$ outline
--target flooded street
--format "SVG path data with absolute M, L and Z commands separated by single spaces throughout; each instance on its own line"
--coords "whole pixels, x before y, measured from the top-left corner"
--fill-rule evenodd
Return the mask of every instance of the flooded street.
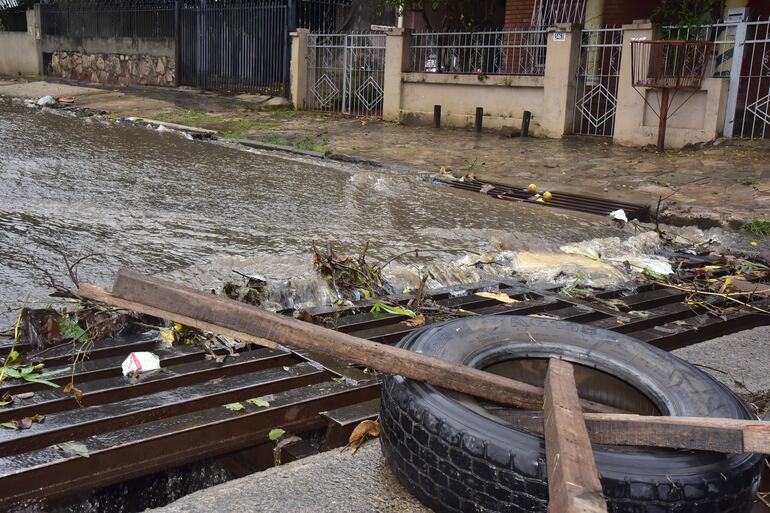
M 437 268 L 470 252 L 481 253 L 503 249 L 552 250 L 564 243 L 622 233 L 603 220 L 496 200 L 485 196 L 432 185 L 429 176 L 402 170 L 382 170 L 337 163 L 247 152 L 220 144 L 190 141 L 179 135 L 32 110 L 0 99 L 0 295 L 3 324 L 25 295 L 44 301 L 49 288 L 45 272 L 69 286 L 62 251 L 71 261 L 89 254 L 100 255 L 80 265 L 80 278 L 107 285 L 119 266 L 175 277 L 199 286 L 219 289 L 233 268 L 279 280 L 309 274 L 311 243 L 331 241 L 340 253 L 360 251 L 367 241 L 374 261 L 415 249 L 439 251 L 429 254 Z M 438 283 L 446 284 L 454 278 L 446 274 Z M 407 266 L 416 261 L 405 257 L 400 260 Z

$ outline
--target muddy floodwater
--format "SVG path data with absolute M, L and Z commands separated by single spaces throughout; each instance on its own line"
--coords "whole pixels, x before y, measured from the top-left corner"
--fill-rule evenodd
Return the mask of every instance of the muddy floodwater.
M 430 175 L 403 169 L 382 169 L 239 150 L 226 145 L 188 140 L 181 135 L 39 111 L 0 98 L 0 296 L 3 325 L 28 293 L 32 301 L 44 301 L 49 288 L 47 274 L 68 285 L 62 252 L 72 260 L 94 253 L 100 256 L 82 263 L 80 277 L 106 286 L 119 266 L 183 279 L 199 286 L 218 288 L 233 268 L 279 280 L 308 274 L 312 241 L 332 241 L 339 252 L 358 251 L 368 242 L 372 259 L 383 259 L 412 249 L 439 250 L 429 255 L 434 266 L 470 254 L 502 249 L 550 250 L 566 242 L 621 233 L 604 219 L 582 217 L 552 209 L 511 203 L 431 184 Z M 406 267 L 424 264 L 407 256 L 400 259 Z

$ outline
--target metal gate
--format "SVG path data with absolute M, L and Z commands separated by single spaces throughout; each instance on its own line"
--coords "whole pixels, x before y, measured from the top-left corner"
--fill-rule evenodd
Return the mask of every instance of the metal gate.
M 749 22 L 745 21 L 733 21 L 693 27 L 665 27 L 667 38 L 684 40 L 695 39 L 704 39 L 713 42 L 714 50 L 711 65 L 707 72 L 709 76 L 730 79 L 723 132 L 725 137 L 758 138 L 770 138 L 770 20 Z
M 308 40 L 307 63 L 307 89 L 305 95 L 305 104 L 309 110 L 332 112 L 358 116 L 381 116 L 384 94 L 385 34 L 310 34 Z
M 280 0 L 262 0 L 254 3 L 239 3 L 209 6 L 203 5 L 184 6 L 180 13 L 180 42 L 179 61 L 180 84 L 208 89 L 239 92 L 255 92 L 274 95 L 283 95 L 289 66 L 287 62 L 288 10 L 287 2 Z
M 573 133 L 577 134 L 612 137 L 614 132 L 620 64 L 623 36 L 623 31 L 620 27 L 582 30 L 580 58 L 578 65 L 573 120 Z
M 740 23 L 736 30 L 736 56 L 739 61 L 730 80 L 738 80 L 736 98 L 730 98 L 728 105 L 728 116 L 734 112 L 732 131 L 732 137 L 757 138 L 770 138 L 770 21 Z

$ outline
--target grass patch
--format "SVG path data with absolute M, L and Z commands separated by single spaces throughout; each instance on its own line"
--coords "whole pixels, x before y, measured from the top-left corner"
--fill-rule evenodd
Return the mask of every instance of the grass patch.
M 749 233 L 755 236 L 770 236 L 770 218 L 766 217 L 767 218 L 755 218 L 748 222 L 743 225 L 743 229 Z
M 175 110 L 167 112 L 162 112 L 152 116 L 155 119 L 161 121 L 165 121 L 194 126 L 201 123 L 205 123 L 218 122 L 222 121 L 222 117 L 191 109 L 176 108 Z
M 281 128 L 281 124 L 278 122 L 260 119 L 212 114 L 192 109 L 178 108 L 172 111 L 159 113 L 152 118 L 161 121 L 165 121 L 190 126 L 209 128 L 219 130 L 225 137 L 232 138 L 239 138 L 247 131 L 272 131 Z
M 329 155 L 334 151 L 329 142 L 328 138 L 323 138 L 323 142 L 319 142 L 317 138 L 308 136 L 306 136 L 298 141 L 296 144 L 296 148 L 306 151 L 311 151 L 321 153 L 325 155 Z

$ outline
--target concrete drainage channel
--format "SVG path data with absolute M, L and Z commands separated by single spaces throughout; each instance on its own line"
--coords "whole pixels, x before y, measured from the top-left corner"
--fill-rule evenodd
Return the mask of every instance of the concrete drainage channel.
M 0 509 L 34 511 L 113 511 L 117 500 L 125 512 L 157 507 L 195 489 L 346 444 L 351 431 L 362 421 L 380 416 L 380 381 L 376 375 L 325 356 L 276 348 L 209 349 L 183 345 L 164 347 L 157 331 L 133 325 L 117 337 L 96 343 L 85 363 L 70 374 L 50 378 L 55 384 L 77 383 L 81 402 L 43 384 L 25 381 L 5 385 L 3 392 L 20 399 L 0 410 L 0 421 L 6 423 L 39 415 L 46 419 L 29 429 L 0 431 Z M 728 308 L 727 300 L 717 297 L 705 304 L 693 304 L 684 291 L 650 284 L 637 289 L 596 291 L 595 300 L 576 298 L 553 290 L 534 290 L 515 280 L 498 280 L 465 288 L 428 291 L 427 295 L 434 303 L 485 316 L 452 322 L 525 323 L 514 330 L 527 346 L 527 354 L 541 360 L 553 356 L 542 347 L 559 342 L 548 335 L 560 331 L 549 324 L 564 320 L 581 325 L 571 343 L 609 336 L 627 345 L 619 354 L 649 345 L 666 350 L 686 347 L 721 335 L 770 324 L 770 317 L 753 308 Z M 506 488 L 488 485 L 504 473 L 469 459 L 473 473 L 463 476 L 463 463 L 439 457 L 451 458 L 450 439 L 436 440 L 429 453 L 420 448 L 422 430 L 428 436 L 432 426 L 413 427 L 431 417 L 422 415 L 409 422 L 412 434 L 396 435 L 407 427 L 407 416 L 418 413 L 402 401 L 390 378 L 382 420 L 387 461 L 408 488 L 438 511 L 460 511 L 464 502 L 486 500 L 488 508 L 507 507 L 513 494 L 533 503 L 525 511 L 544 510 L 544 463 L 542 455 L 506 460 L 512 473 Z M 640 394 L 607 394 L 606 383 L 596 377 L 616 373 L 617 367 L 592 375 L 579 369 L 592 367 L 590 352 L 583 351 L 576 374 L 581 395 L 632 411 L 707 415 L 690 409 L 698 398 L 671 398 L 671 384 L 659 377 L 653 391 L 645 369 L 635 368 L 631 374 L 645 377 L 635 385 Z M 430 339 L 432 327 L 414 328 L 403 315 L 370 312 L 372 301 L 344 310 L 322 308 L 306 311 L 307 318 L 341 332 L 385 344 Z M 660 479 L 651 495 L 636 498 L 614 486 L 606 490 L 614 511 L 649 511 L 641 503 L 660 504 L 667 481 Z M 162 372 L 131 378 L 121 376 L 120 364 L 129 352 L 154 351 L 160 358 Z M 731 495 L 734 506 L 716 511 L 744 512 L 756 487 L 759 458 L 754 458 Z M 466 415 L 497 425 L 514 423 L 510 408 L 502 412 L 489 402 L 462 406 Z M 71 343 L 49 348 L 31 359 L 51 370 L 66 368 L 74 357 Z M 498 476 L 465 490 L 483 495 L 462 496 L 452 484 L 453 495 L 441 494 L 445 501 L 432 500 L 434 487 L 450 481 L 477 480 L 486 475 Z M 534 367 L 513 374 L 540 387 L 545 374 Z M 60 449 L 72 440 L 84 446 L 88 459 Z M 487 440 L 463 444 L 469 452 L 477 442 L 487 449 L 475 457 L 492 458 Z M 277 447 L 268 435 L 277 427 L 287 432 Z M 688 508 L 691 503 L 679 499 L 675 487 L 669 489 L 671 502 Z M 15 347 L 22 354 L 34 354 L 38 348 L 22 344 Z M 500 363 L 499 359 L 469 363 L 486 368 Z M 500 328 L 475 327 L 471 333 L 495 333 Z M 758 296 L 750 305 L 761 309 L 768 301 Z M 396 304 L 407 304 L 409 296 L 389 298 Z M 510 301 L 501 303 L 493 294 L 503 293 Z M 396 403 L 407 412 L 394 416 Z M 12 343 L 6 342 L 0 353 L 7 354 Z M 656 356 L 673 365 L 666 354 Z M 524 357 L 510 352 L 505 359 Z M 703 260 L 683 265 L 703 266 Z M 638 398 L 656 397 L 650 404 Z M 239 409 L 222 407 L 239 403 Z M 492 297 L 477 292 L 493 291 Z

